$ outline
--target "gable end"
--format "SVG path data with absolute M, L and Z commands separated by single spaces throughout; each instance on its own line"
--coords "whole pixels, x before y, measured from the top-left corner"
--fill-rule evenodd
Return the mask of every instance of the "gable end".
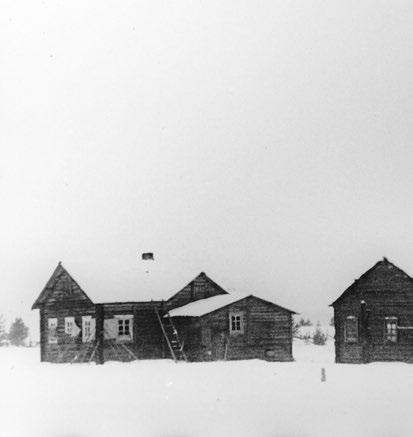
M 247 296 L 216 309 L 200 316 L 201 318 L 204 317 L 208 316 L 216 312 L 218 312 L 224 309 L 240 303 L 241 302 L 245 300 L 255 300 L 265 304 L 265 305 L 270 306 L 276 309 L 293 315 L 294 314 L 299 314 L 295 312 L 284 307 L 278 305 L 274 303 L 258 297 L 251 294 L 251 295 Z
M 333 302 L 328 306 L 334 307 L 340 303 L 344 298 L 356 292 L 365 286 L 368 286 L 376 281 L 385 280 L 390 281 L 397 278 L 411 283 L 413 293 L 413 279 L 408 274 L 384 257 L 383 260 L 378 262 L 364 273 L 357 279 Z
M 60 303 L 63 301 L 66 303 L 81 302 L 88 305 L 93 305 L 93 303 L 90 299 L 60 262 L 59 263 L 37 299 L 33 304 L 32 309 L 38 309 L 45 305 L 51 305 L 55 303 Z
M 198 300 L 223 294 L 227 294 L 229 293 L 210 278 L 203 272 L 202 272 L 183 288 L 166 301 L 168 308 L 171 309 L 179 307 Z

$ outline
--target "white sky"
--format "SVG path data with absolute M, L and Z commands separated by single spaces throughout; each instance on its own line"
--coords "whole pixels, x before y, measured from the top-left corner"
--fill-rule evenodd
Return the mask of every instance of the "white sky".
M 331 315 L 328 306 L 351 282 L 384 255 L 408 272 L 413 274 L 413 130 L 412 126 L 413 6 L 411 1 L 206 1 L 36 1 L 0 0 L 0 210 L 0 311 L 10 320 L 20 314 L 36 331 L 35 316 L 29 309 L 60 259 L 76 279 L 76 272 L 104 284 L 124 269 L 135 269 L 145 275 L 136 255 L 143 251 L 152 251 L 172 281 L 186 283 L 202 269 L 223 286 L 252 290 L 275 301 L 292 302 L 292 310 L 326 319 Z M 116 300 L 117 289 L 112 291 L 103 300 Z

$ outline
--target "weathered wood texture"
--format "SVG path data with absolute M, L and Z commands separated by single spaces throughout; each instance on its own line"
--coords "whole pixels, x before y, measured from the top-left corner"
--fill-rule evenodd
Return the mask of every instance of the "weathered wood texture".
M 112 359 L 116 360 L 129 361 L 132 357 L 121 345 L 123 344 L 135 354 L 138 359 L 152 359 L 165 357 L 165 347 L 163 335 L 155 311 L 156 308 L 160 309 L 163 305 L 159 302 L 137 302 L 139 303 L 121 304 L 104 304 L 104 309 L 105 319 L 113 318 L 116 315 L 129 314 L 133 314 L 133 340 L 130 342 L 117 342 L 114 340 L 105 340 L 105 360 Z M 120 353 L 117 358 L 114 349 Z
M 255 297 L 251 296 L 201 317 L 177 317 L 173 318 L 176 327 L 184 344 L 184 348 L 189 360 L 199 361 L 249 359 L 258 358 L 273 361 L 293 361 L 292 350 L 292 313 Z M 244 332 L 240 334 L 230 334 L 230 312 L 242 312 L 244 321 Z
M 82 324 L 82 316 L 95 316 L 95 306 L 77 284 L 66 270 L 59 264 L 39 297 L 33 306 L 40 309 L 40 331 L 41 361 L 57 362 L 88 361 L 93 353 L 94 344 L 91 342 L 83 343 L 81 334 L 75 338 L 70 336 L 65 333 L 65 317 L 74 317 L 77 327 L 81 328 Z M 49 335 L 48 322 L 49 318 L 57 318 L 57 343 L 49 343 L 48 339 Z
M 88 362 L 92 360 L 100 363 L 110 360 L 127 361 L 138 359 L 171 358 L 156 312 L 157 309 L 162 316 L 168 310 L 197 300 L 227 293 L 219 285 L 202 273 L 165 303 L 157 301 L 94 304 L 60 263 L 33 306 L 40 309 L 41 361 L 54 362 Z M 288 361 L 292 360 L 292 312 L 262 300 L 251 296 L 199 318 L 174 318 L 180 339 L 184 344 L 184 349 L 190 360 L 207 360 L 260 358 L 268 360 Z M 229 322 L 229 311 L 238 311 L 243 314 L 244 332 L 230 335 Z M 94 320 L 96 329 L 95 337 L 85 342 L 82 323 L 83 316 L 89 316 Z M 49 319 L 57 319 L 56 341 L 50 342 Z M 73 319 L 75 326 L 73 334 L 65 334 L 65 321 L 68 317 Z M 118 321 L 129 320 L 133 335 L 123 335 L 124 323 Z M 107 333 L 105 326 L 113 332 Z
M 222 294 L 228 294 L 225 290 L 208 277 L 203 271 L 202 273 L 198 276 L 181 290 L 170 298 L 166 303 L 168 309 L 170 310 L 174 308 L 182 306 L 194 301 Z
M 384 258 L 356 281 L 333 303 L 336 334 L 335 339 L 336 362 L 345 363 L 357 363 L 373 361 L 413 361 L 413 330 L 398 329 L 398 335 L 397 342 L 391 343 L 385 340 L 385 317 L 397 317 L 398 327 L 413 327 L 413 280 L 408 275 Z M 345 324 L 347 316 L 354 316 L 358 319 L 359 332 L 358 341 L 354 343 L 347 343 L 345 337 Z M 366 332 L 362 331 L 361 302 L 364 301 L 368 314 L 368 326 Z
M 81 331 L 82 325 L 82 316 L 90 315 L 95 318 L 95 306 L 84 307 L 83 305 L 77 307 L 73 305 L 67 308 L 59 306 L 47 306 L 40 309 L 42 325 L 41 328 L 41 342 L 44 348 L 43 361 L 54 362 L 85 362 L 89 361 L 92 355 L 95 344 L 95 342 L 82 343 L 82 332 L 76 337 L 72 337 L 65 333 L 65 317 L 74 317 L 77 326 Z M 48 323 L 48 318 L 57 318 L 57 343 L 49 343 L 48 338 L 49 334 Z
M 111 319 L 116 315 L 133 315 L 132 329 L 133 335 L 130 341 L 111 339 L 104 338 L 103 343 L 103 361 L 115 360 L 120 361 L 130 361 L 134 359 L 152 359 L 165 357 L 165 348 L 164 339 L 154 309 L 161 304 L 149 302 L 131 304 L 102 304 L 104 320 Z M 43 361 L 56 362 L 88 362 L 91 358 L 96 345 L 96 340 L 84 343 L 82 339 L 82 316 L 89 315 L 98 319 L 98 315 L 94 306 L 86 308 L 82 305 L 63 308 L 60 305 L 56 307 L 46 307 L 41 309 L 41 318 L 42 322 L 41 333 L 42 344 L 44 348 Z M 76 338 L 65 334 L 64 317 L 74 317 L 80 332 Z M 57 333 L 58 342 L 54 344 L 48 344 L 48 318 L 58 318 Z M 97 347 L 92 360 L 99 361 L 99 351 Z
M 33 305 L 32 309 L 39 308 L 44 305 L 51 306 L 62 305 L 60 306 L 78 305 L 82 303 L 86 305 L 93 305 L 92 301 L 89 298 L 67 271 L 63 267 L 60 263 L 59 263 L 40 295 Z

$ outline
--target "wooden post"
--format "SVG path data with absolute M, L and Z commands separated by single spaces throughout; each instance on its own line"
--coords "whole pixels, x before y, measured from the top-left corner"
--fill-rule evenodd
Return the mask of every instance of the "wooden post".
M 96 331 L 95 335 L 96 349 L 96 364 L 104 364 L 104 309 L 103 304 L 96 304 Z
M 161 329 L 160 344 L 161 342 L 162 354 L 162 358 L 167 358 L 167 345 Z M 163 301 L 162 299 L 160 308 L 159 308 L 156 306 L 154 307 L 156 315 L 157 311 L 161 311 L 163 316 L 165 312 L 166 305 L 164 299 Z
M 155 308 L 156 315 L 165 339 L 169 348 L 170 353 L 174 361 L 177 362 L 177 358 L 170 342 L 164 326 L 160 315 L 157 309 Z

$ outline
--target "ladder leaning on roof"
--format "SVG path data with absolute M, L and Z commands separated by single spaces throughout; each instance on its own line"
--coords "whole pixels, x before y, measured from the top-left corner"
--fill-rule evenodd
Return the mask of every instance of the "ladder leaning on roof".
M 158 320 L 167 343 L 172 357 L 175 362 L 182 360 L 187 361 L 186 355 L 183 349 L 183 344 L 180 340 L 176 329 L 173 323 L 168 311 L 167 310 L 164 316 L 160 316 L 158 308 L 155 308 L 155 312 L 157 316 Z

